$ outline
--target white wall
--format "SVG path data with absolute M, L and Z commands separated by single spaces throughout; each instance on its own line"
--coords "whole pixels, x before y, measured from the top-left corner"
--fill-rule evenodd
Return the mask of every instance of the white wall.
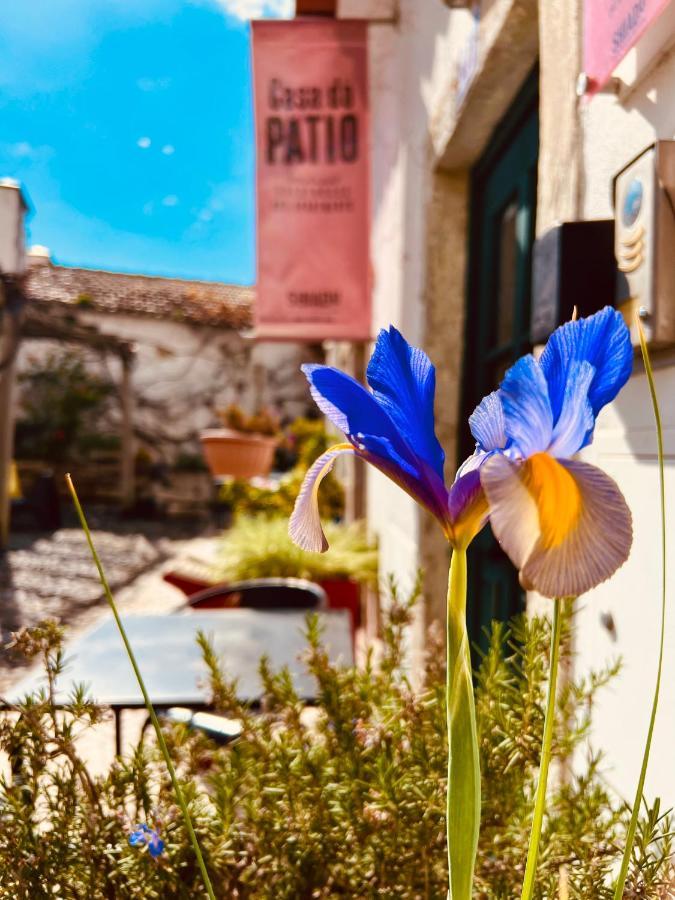
M 445 11 L 441 3 L 423 4 L 402 0 L 400 25 L 371 27 L 371 65 L 373 124 L 373 247 L 375 325 L 397 324 L 412 342 L 424 340 L 424 267 L 431 237 L 425 233 L 425 213 L 433 165 L 429 151 L 429 134 L 441 107 L 455 91 L 456 66 L 465 51 L 470 27 L 469 13 Z M 612 688 L 601 693 L 594 714 L 593 742 L 607 752 L 608 778 L 625 797 L 633 791 L 644 740 L 655 673 L 659 606 L 658 536 L 655 532 L 658 503 L 653 427 L 644 376 L 636 374 L 620 398 L 599 420 L 595 443 L 587 455 L 617 479 L 632 508 L 635 520 L 635 546 L 630 560 L 614 579 L 580 601 L 577 671 L 581 673 L 622 655 L 625 669 Z M 623 67 L 623 101 L 604 93 L 576 108 L 573 99 L 565 116 L 566 142 L 559 142 L 553 127 L 541 135 L 546 142 L 549 218 L 601 218 L 611 215 L 611 177 L 656 137 L 675 137 L 675 57 L 669 47 L 675 34 L 675 7 L 658 23 L 661 56 L 639 45 Z M 368 476 L 368 516 L 381 541 L 382 572 L 393 571 L 405 580 L 410 579 L 419 561 L 420 511 L 382 476 L 371 470 Z M 660 793 L 666 801 L 675 797 L 675 606 L 672 601 L 675 575 L 670 578 L 667 660 L 661 705 L 647 787 L 649 797 Z M 675 513 L 675 367 L 663 360 L 657 378 L 664 408 L 671 524 Z M 546 61 L 549 90 L 558 78 L 573 92 L 575 59 L 558 60 L 553 52 Z M 581 178 L 569 171 L 574 185 L 556 181 L 564 166 L 560 154 L 572 150 L 580 160 Z M 616 641 L 600 620 L 611 612 L 616 626 Z M 670 525 L 669 554 L 675 560 L 675 538 Z
M 369 38 L 372 124 L 372 229 L 371 254 L 374 279 L 373 302 L 373 331 L 394 323 L 411 343 L 422 344 L 425 336 L 424 279 L 426 249 L 426 210 L 431 178 L 429 146 L 429 121 L 432 101 L 438 85 L 448 74 L 448 58 L 443 51 L 443 42 L 449 28 L 450 14 L 441 3 L 420 4 L 414 0 L 401 0 L 399 21 L 394 25 L 371 25 Z M 367 513 L 370 526 L 380 541 L 381 574 L 394 574 L 404 587 L 414 580 L 419 563 L 420 512 L 415 502 L 381 474 L 369 467 L 367 482 Z
M 301 362 L 314 361 L 311 349 L 304 345 L 280 343 L 256 344 L 231 331 L 136 316 L 79 313 L 80 321 L 95 324 L 101 331 L 135 343 L 136 351 L 132 376 L 135 398 L 134 424 L 140 436 L 149 435 L 159 457 L 164 461 L 172 461 L 179 452 L 200 453 L 197 433 L 202 429 L 219 425 L 216 412 L 235 402 L 249 412 L 267 405 L 288 420 L 314 407 L 307 391 L 306 380 L 299 369 Z M 42 359 L 57 348 L 52 342 L 28 340 L 23 342 L 19 360 L 19 370 L 25 370 L 31 361 Z M 119 364 L 112 354 L 106 359 L 90 352 L 88 356 L 91 364 L 106 367 L 115 382 L 119 384 Z
M 589 456 L 617 480 L 633 512 L 635 541 L 630 560 L 611 581 L 585 597 L 578 627 L 579 671 L 597 666 L 610 657 L 620 656 L 624 663 L 620 678 L 611 690 L 602 692 L 594 716 L 594 741 L 607 751 L 608 777 L 624 795 L 634 790 L 646 734 L 656 671 L 660 605 L 659 497 L 655 431 L 645 374 L 635 374 L 616 402 L 602 414 Z M 614 174 L 657 138 L 675 138 L 675 58 L 670 54 L 630 87 L 623 100 L 611 95 L 599 95 L 582 108 L 584 177 L 583 218 L 611 217 L 611 185 Z M 675 367 L 672 354 L 655 354 L 657 384 L 664 421 L 667 462 L 668 546 L 668 608 L 666 662 L 660 707 L 646 789 L 648 798 L 660 795 L 668 806 L 675 797 L 675 570 L 675 464 Z M 675 36 L 675 17 L 671 15 L 653 27 Z M 616 628 L 615 641 L 599 619 L 604 612 L 612 615 Z M 629 60 L 623 70 L 628 72 L 635 61 Z
M 605 768 L 608 779 L 624 797 L 635 790 L 648 724 L 656 674 L 660 622 L 661 576 L 659 489 L 655 433 L 645 374 L 635 374 L 618 399 L 600 415 L 593 446 L 583 455 L 616 479 L 633 513 L 634 543 L 630 559 L 611 580 L 579 600 L 575 667 L 578 674 L 620 657 L 623 663 L 621 674 L 611 686 L 600 693 L 593 714 L 593 745 L 606 751 Z M 648 799 L 661 796 L 668 807 L 675 797 L 675 607 L 672 601 L 675 578 L 671 563 L 675 558 L 675 531 L 672 526 L 675 508 L 675 410 L 670 399 L 675 395 L 675 368 L 669 366 L 657 372 L 657 388 L 661 396 L 665 430 L 667 504 L 670 508 L 667 555 L 669 562 L 666 656 L 661 699 L 646 789 Z M 610 614 L 616 631 L 610 631 L 602 622 Z

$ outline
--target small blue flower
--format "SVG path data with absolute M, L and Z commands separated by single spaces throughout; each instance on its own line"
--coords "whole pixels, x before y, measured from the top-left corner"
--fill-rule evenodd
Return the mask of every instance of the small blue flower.
M 146 823 L 139 823 L 134 831 L 129 836 L 129 844 L 134 847 L 140 847 L 147 846 L 150 854 L 153 858 L 157 858 L 165 849 L 165 845 L 157 830 L 150 828 Z

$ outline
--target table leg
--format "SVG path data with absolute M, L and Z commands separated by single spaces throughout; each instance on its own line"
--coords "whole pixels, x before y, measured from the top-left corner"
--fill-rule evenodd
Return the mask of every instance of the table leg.
M 115 752 L 116 756 L 121 755 L 121 716 L 122 710 L 118 707 L 113 707 L 113 710 L 115 722 Z

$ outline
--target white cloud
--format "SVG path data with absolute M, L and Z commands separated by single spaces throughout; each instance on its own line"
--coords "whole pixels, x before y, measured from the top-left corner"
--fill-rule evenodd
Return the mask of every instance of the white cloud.
M 289 18 L 293 16 L 295 7 L 295 0 L 213 0 L 227 14 L 242 21 L 254 18 L 270 17 L 281 18 Z
M 177 206 L 179 202 L 179 198 L 174 194 L 171 194 L 164 197 L 162 201 L 162 204 L 167 207 L 173 207 Z
M 161 151 L 164 155 L 168 156 L 173 155 L 175 151 L 175 147 L 171 144 L 167 144 L 163 146 Z
M 0 143 L 0 152 L 14 159 L 23 162 L 47 162 L 53 155 L 54 151 L 52 147 L 48 145 L 33 145 L 25 140 L 12 143 Z
M 12 145 L 10 149 L 11 156 L 12 155 L 19 158 L 29 157 L 33 155 L 33 147 L 27 142 L 19 142 Z
M 141 136 L 137 141 L 137 146 L 142 149 L 148 149 L 151 145 L 151 139 L 146 136 Z
M 171 83 L 171 78 L 167 77 L 153 78 L 147 77 L 143 77 L 138 79 L 136 83 L 138 88 L 142 91 L 147 92 L 152 92 L 167 89 Z
M 238 181 L 227 181 L 211 185 L 210 193 L 201 207 L 193 208 L 191 212 L 194 218 L 185 235 L 190 239 L 200 239 L 210 232 L 213 226 L 217 224 L 217 219 L 229 210 L 236 210 L 241 208 L 242 200 L 242 183 Z M 249 190 L 246 186 L 244 193 Z

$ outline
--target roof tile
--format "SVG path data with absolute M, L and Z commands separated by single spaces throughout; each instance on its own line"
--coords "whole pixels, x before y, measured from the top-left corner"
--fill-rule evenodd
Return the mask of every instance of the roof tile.
M 232 329 L 251 328 L 255 288 L 215 282 L 195 281 L 59 266 L 43 259 L 29 259 L 29 268 L 26 275 L 25 292 L 30 301 L 42 304 L 58 304 L 114 314 L 129 314 Z

